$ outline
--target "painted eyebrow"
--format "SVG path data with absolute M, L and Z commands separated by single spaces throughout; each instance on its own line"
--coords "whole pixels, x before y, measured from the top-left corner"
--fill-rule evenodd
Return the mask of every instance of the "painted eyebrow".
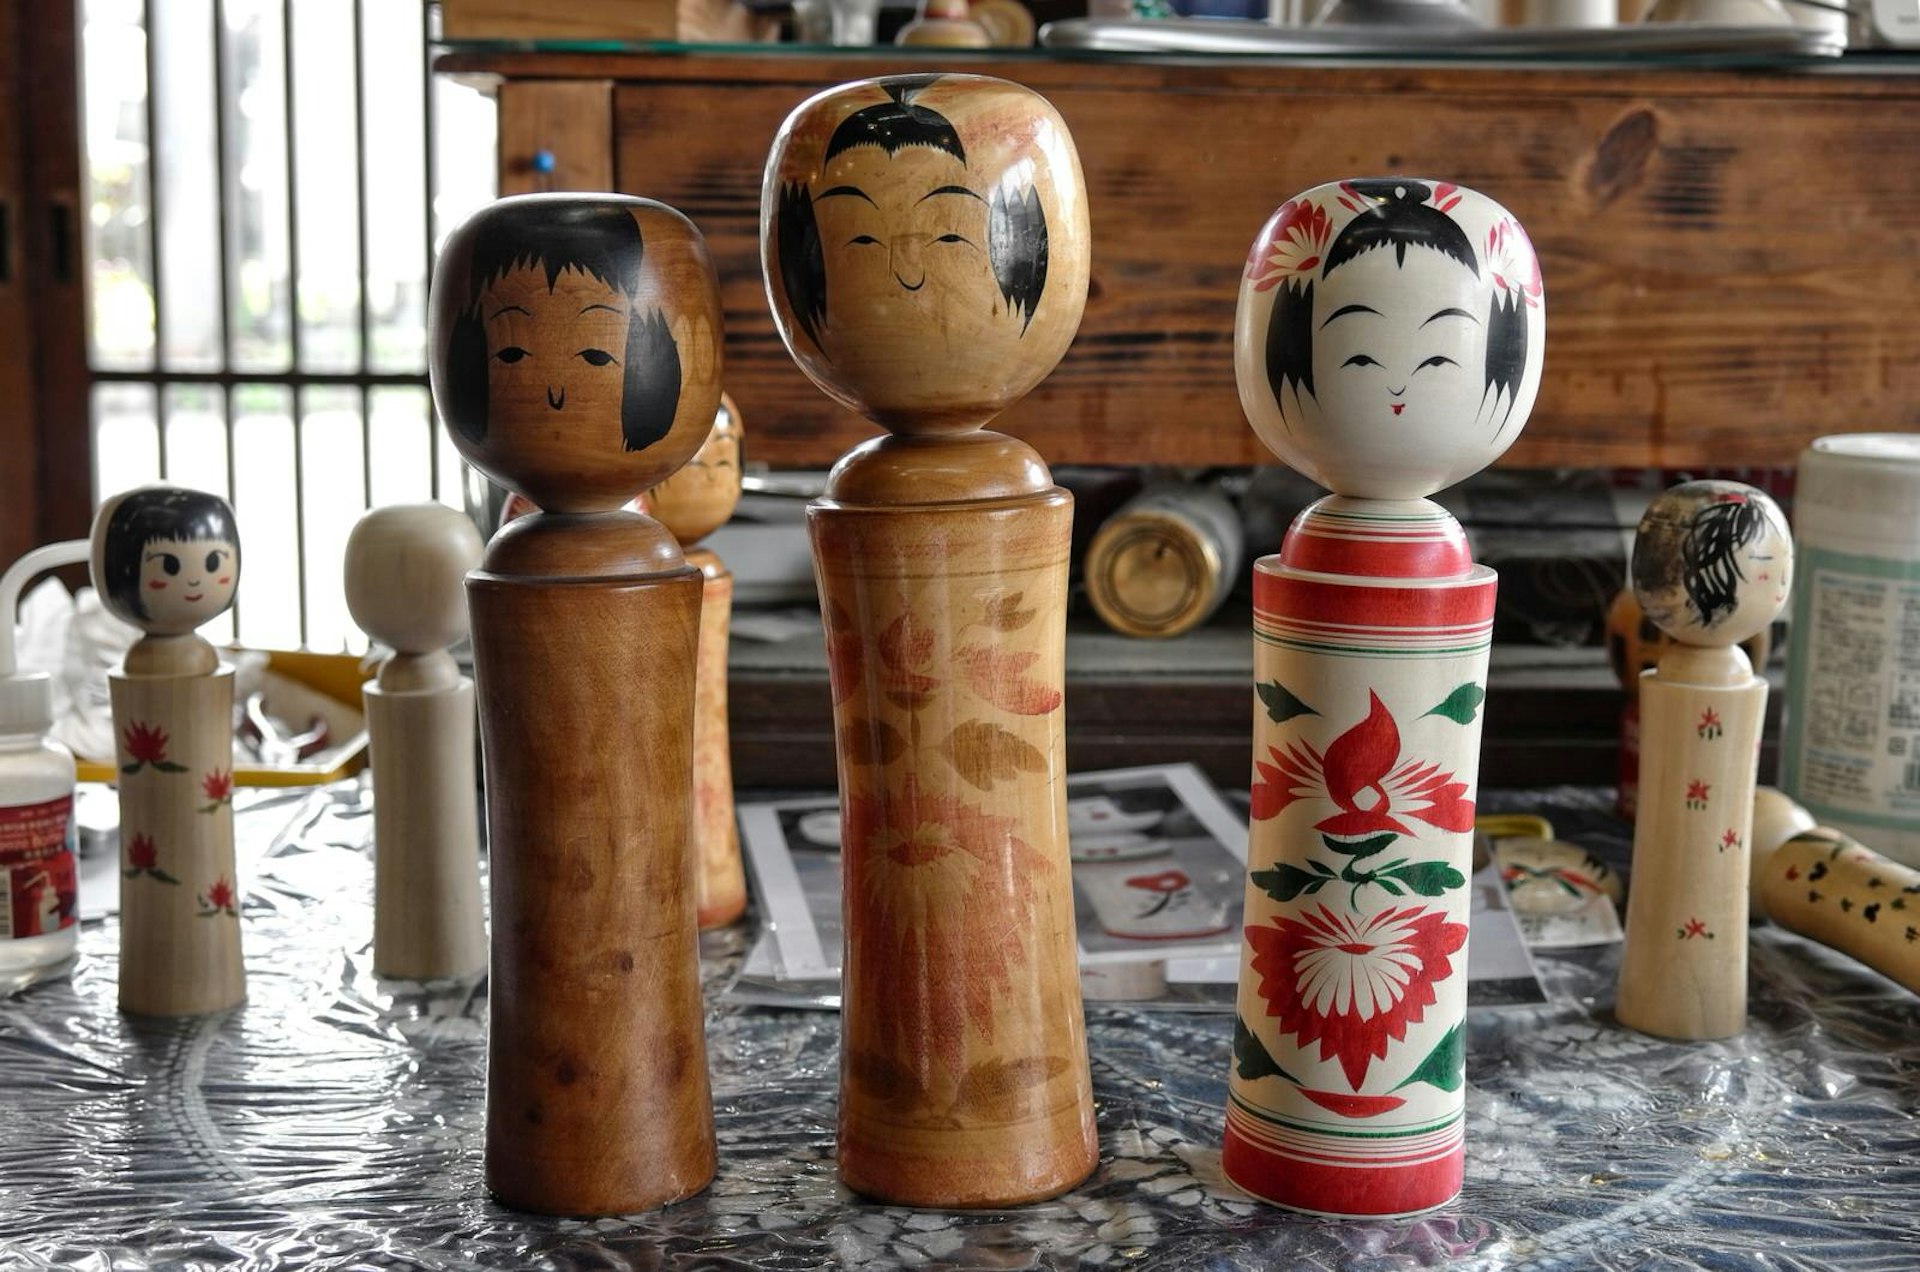
M 1442 318 L 1451 317 L 1465 318 L 1478 325 L 1478 319 L 1469 312 L 1459 308 L 1445 308 L 1435 313 L 1422 323 L 1422 327 Z
M 622 313 L 623 311 L 613 306 L 601 303 L 594 303 L 583 307 L 580 311 L 581 315 L 595 310 L 604 310 L 617 315 Z
M 946 195 L 962 195 L 974 198 L 985 203 L 983 196 L 968 188 L 958 185 L 946 185 L 931 191 L 916 202 L 924 202 L 937 196 Z
M 1346 315 L 1358 313 L 1366 313 L 1380 316 L 1380 311 L 1363 304 L 1353 304 L 1342 307 L 1329 316 L 1322 324 L 1321 330 L 1335 320 Z
M 853 196 L 864 200 L 877 208 L 877 203 L 865 192 L 857 187 L 847 185 L 832 187 L 817 197 L 821 200 L 837 196 Z
M 516 305 L 509 305 L 501 308 L 489 317 L 487 321 L 492 321 L 510 312 L 518 312 L 531 318 L 530 312 L 523 307 Z

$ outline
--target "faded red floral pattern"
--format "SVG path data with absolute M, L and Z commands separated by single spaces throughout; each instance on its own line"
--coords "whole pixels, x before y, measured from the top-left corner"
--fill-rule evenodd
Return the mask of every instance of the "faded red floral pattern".
M 1454 974 L 1450 956 L 1464 948 L 1467 926 L 1447 921 L 1446 912 L 1407 906 L 1363 918 L 1320 907 L 1302 913 L 1299 920 L 1281 917 L 1245 928 L 1260 994 L 1281 1034 L 1293 1036 L 1303 1050 L 1319 1042 L 1319 1060 L 1337 1057 L 1350 1086 L 1358 1090 L 1372 1061 L 1384 1058 L 1389 1041 L 1404 1042 L 1409 1025 L 1422 1021 L 1425 1008 L 1437 1001 L 1434 986 Z
M 1365 719 L 1333 740 L 1323 756 L 1305 740 L 1288 744 L 1285 749 L 1268 746 L 1270 761 L 1256 760 L 1250 807 L 1254 820 L 1268 820 L 1300 798 L 1330 800 L 1340 811 L 1314 824 L 1316 829 L 1335 836 L 1356 837 L 1383 833 L 1412 834 L 1404 818 L 1413 818 L 1454 833 L 1473 830 L 1474 806 L 1465 784 L 1435 764 L 1401 756 L 1401 740 L 1396 721 L 1375 693 L 1369 691 L 1370 709 Z
M 1061 691 L 1033 679 L 1026 674 L 1040 656 L 1034 652 L 1016 652 L 983 645 L 966 645 L 954 650 L 954 661 L 964 672 L 974 693 L 1002 710 L 1022 715 L 1044 715 L 1059 708 L 1063 699 Z
M 1014 819 L 989 814 L 947 794 L 926 791 L 910 772 L 897 792 L 848 791 L 844 797 L 847 922 L 866 934 L 862 960 L 850 970 L 850 992 L 868 1004 L 885 1004 L 877 1019 L 885 1047 L 902 1062 L 924 1070 L 933 1053 L 958 1078 L 964 1071 L 963 1030 L 929 1026 L 964 1018 L 986 1041 L 993 1039 L 994 999 L 1011 988 L 1010 972 L 1029 960 L 1021 934 L 1029 930 L 1036 891 L 1035 876 L 1049 869 L 1044 857 L 1013 834 Z
M 1496 224 L 1488 231 L 1485 254 L 1496 288 L 1519 295 L 1527 307 L 1538 308 L 1541 304 L 1543 286 L 1537 256 L 1524 230 L 1517 221 L 1507 218 Z
M 838 602 L 829 600 L 823 613 L 832 698 L 835 705 L 844 702 L 859 689 L 864 673 L 864 646 L 858 627 Z

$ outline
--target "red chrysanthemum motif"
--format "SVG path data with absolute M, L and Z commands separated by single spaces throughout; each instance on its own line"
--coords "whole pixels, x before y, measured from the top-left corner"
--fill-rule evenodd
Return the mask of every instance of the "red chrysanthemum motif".
M 128 846 L 128 859 L 129 867 L 134 870 L 146 870 L 154 868 L 157 864 L 157 849 L 151 837 L 145 834 L 134 834 Z
M 1256 240 L 1248 261 L 1247 273 L 1256 291 L 1268 290 L 1286 278 L 1318 268 L 1331 235 L 1331 221 L 1324 209 L 1303 199 L 1289 202 L 1281 207 Z
M 230 771 L 216 770 L 202 777 L 203 792 L 210 801 L 217 803 L 225 802 L 230 796 L 232 788 L 232 777 Z
M 1496 288 L 1518 295 L 1528 307 L 1540 307 L 1543 288 L 1537 256 L 1524 230 L 1517 221 L 1507 218 L 1495 224 L 1487 233 L 1486 256 Z
M 862 960 L 848 966 L 849 992 L 866 1002 L 887 1004 L 881 1023 L 889 1051 L 910 1068 L 923 1069 L 935 1053 L 957 1076 L 963 1068 L 962 1032 L 953 1022 L 968 1021 L 983 1038 L 992 1039 L 995 999 L 1011 990 L 1011 971 L 1029 961 L 1025 942 L 1035 902 L 1034 875 L 1047 869 L 1046 859 L 1014 834 L 1014 819 L 989 814 L 947 794 L 925 792 L 910 773 L 899 791 L 882 794 L 851 790 L 844 801 L 847 922 L 867 933 Z
M 1333 802 L 1341 811 L 1316 823 L 1315 828 L 1331 835 L 1351 838 L 1382 833 L 1411 834 L 1404 818 L 1416 818 L 1444 831 L 1469 832 L 1473 829 L 1474 803 L 1467 795 L 1467 786 L 1436 765 L 1400 756 L 1401 740 L 1395 720 L 1379 698 L 1370 691 L 1370 709 L 1367 718 L 1332 741 L 1323 757 L 1308 742 L 1291 743 L 1285 751 L 1269 746 L 1270 763 L 1256 760 L 1251 812 L 1255 820 L 1268 819 L 1299 798 L 1320 797 Z
M 1295 920 L 1282 917 L 1246 928 L 1260 995 L 1283 1035 L 1293 1036 L 1303 1050 L 1318 1042 L 1320 1060 L 1337 1057 L 1350 1086 L 1358 1090 L 1372 1061 L 1385 1057 L 1389 1041 L 1404 1041 L 1410 1024 L 1421 1022 L 1425 1008 L 1437 1001 L 1434 986 L 1454 974 L 1450 956 L 1462 950 L 1468 933 L 1465 925 L 1448 922 L 1444 911 L 1424 911 L 1415 906 L 1384 911 L 1365 919 L 1319 906 Z
M 128 725 L 123 734 L 123 741 L 126 749 L 136 764 L 160 764 L 167 760 L 168 735 L 159 727 L 136 722 Z
M 1462 200 L 1462 196 L 1458 193 L 1459 187 L 1451 183 L 1438 183 L 1433 191 L 1430 200 L 1431 204 L 1442 212 L 1451 212 Z

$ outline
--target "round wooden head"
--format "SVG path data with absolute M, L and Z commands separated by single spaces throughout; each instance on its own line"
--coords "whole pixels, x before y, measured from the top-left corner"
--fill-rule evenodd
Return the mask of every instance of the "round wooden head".
M 1235 336 L 1236 372 L 1243 408 L 1258 436 L 1288 464 L 1339 495 L 1383 499 L 1421 498 L 1479 471 L 1508 450 L 1529 417 L 1539 385 L 1544 351 L 1544 297 L 1538 260 L 1523 228 L 1502 206 L 1472 190 L 1442 182 L 1393 178 L 1349 180 L 1315 187 L 1280 207 L 1254 242 L 1240 289 Z
M 343 570 L 347 605 L 356 623 L 372 638 L 402 653 L 431 653 L 453 645 L 466 635 L 470 624 L 464 585 L 466 574 L 479 566 L 485 547 L 471 519 L 460 511 L 438 503 L 387 506 L 370 510 L 356 523 L 347 542 Z
M 906 75 L 848 84 L 812 97 L 788 118 L 775 140 L 767 165 L 762 202 L 762 260 L 772 313 L 789 350 L 805 372 L 832 397 L 901 436 L 948 434 L 976 429 L 1025 395 L 1054 368 L 1076 333 L 1087 295 L 1090 247 L 1087 206 L 1078 155 L 1059 113 L 1041 96 L 1012 82 L 967 75 Z
M 1791 584 L 1793 550 L 1790 532 L 1778 506 L 1766 494 L 1738 482 L 1698 481 L 1675 486 L 1654 499 L 1639 523 L 1631 560 L 1632 587 L 1647 617 L 1674 640 L 1692 646 L 1726 646 L 1746 641 L 1773 621 L 1785 605 Z
M 644 496 L 647 509 L 685 546 L 695 543 L 728 521 L 740 501 L 742 425 L 737 406 L 724 393 L 710 435 L 692 459 L 672 476 Z
M 240 577 L 240 542 L 233 510 L 222 497 L 194 490 L 154 484 L 107 498 L 100 507 L 93 523 L 90 564 L 93 584 L 108 612 L 156 637 L 186 636 L 227 610 L 232 604 Z
M 721 316 L 717 283 L 703 238 L 687 218 L 658 202 L 609 194 L 514 196 L 482 209 L 449 238 L 435 270 L 430 319 L 434 400 L 458 449 L 479 471 L 552 513 L 611 511 L 674 471 L 696 451 L 711 427 L 720 390 Z

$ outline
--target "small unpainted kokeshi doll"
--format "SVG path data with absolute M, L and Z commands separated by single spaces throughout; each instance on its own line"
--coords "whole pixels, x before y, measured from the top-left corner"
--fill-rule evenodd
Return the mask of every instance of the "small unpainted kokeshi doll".
M 231 607 L 239 580 L 240 542 L 230 505 L 215 494 L 151 485 L 104 500 L 94 520 L 91 565 L 93 584 L 109 612 L 147 633 L 127 653 L 121 670 L 108 676 L 114 723 L 122 848 L 120 1007 L 130 1013 L 166 1016 L 200 1015 L 234 1007 L 246 999 L 233 825 L 233 674 L 196 630 Z
M 1641 778 L 1616 1016 L 1623 1025 L 1657 1036 L 1691 1040 L 1722 1038 L 1741 1032 L 1746 1018 L 1749 857 L 1757 759 L 1768 687 L 1739 646 L 1773 621 L 1788 599 L 1793 545 L 1779 508 L 1762 491 L 1734 482 L 1702 481 L 1678 485 L 1655 498 L 1639 524 L 1630 567 L 1634 589 L 1645 615 L 1676 642 L 1640 680 Z
M 808 520 L 826 627 L 843 821 L 845 946 L 838 1156 L 842 1179 L 855 1190 L 893 1203 L 987 1207 L 1048 1197 L 1079 1183 L 1097 1160 L 1078 971 L 1064 799 L 1064 622 L 1072 501 L 1030 446 L 981 427 L 1026 395 L 1056 364 L 1075 334 L 1087 293 L 1090 242 L 1082 174 L 1067 127 L 1046 100 L 1015 84 L 973 76 L 917 75 L 842 85 L 800 105 L 774 140 L 763 195 L 763 260 L 772 310 L 791 354 L 823 391 L 890 431 L 842 457 Z
M 465 576 L 479 564 L 484 546 L 470 517 L 441 503 L 381 507 L 364 514 L 348 538 L 343 569 L 349 612 L 368 635 L 393 650 L 363 690 L 374 783 L 375 916 L 373 965 L 378 975 L 410 980 L 460 979 L 485 971 L 487 954 L 479 887 L 478 787 L 474 761 L 474 689 L 447 649 L 468 634 Z
M 726 926 L 740 917 L 746 906 L 745 882 L 735 817 L 728 722 L 727 673 L 733 576 L 716 552 L 695 545 L 730 519 L 741 494 L 742 425 L 736 405 L 724 393 L 710 435 L 691 461 L 644 497 L 649 512 L 677 538 L 689 564 L 702 571 L 703 587 L 694 713 L 694 835 L 697 870 L 698 923 L 702 930 Z
M 1340 1215 L 1394 1215 L 1433 1209 L 1458 1193 L 1463 1174 L 1466 947 L 1479 739 L 1497 579 L 1471 559 L 1461 526 L 1427 496 L 1491 464 L 1520 434 L 1538 390 L 1545 339 L 1539 264 L 1522 226 L 1493 199 L 1446 182 L 1393 178 L 1320 185 L 1283 205 L 1257 237 L 1243 277 L 1236 326 L 1236 371 L 1243 407 L 1256 432 L 1284 461 L 1334 492 L 1297 516 L 1277 554 L 1256 561 L 1254 743 L 1248 885 L 1222 1168 L 1241 1189 L 1293 1209 Z
M 715 1149 L 699 980 L 692 823 L 693 698 L 702 577 L 663 526 L 621 505 L 686 463 L 711 431 L 720 394 L 721 319 L 716 281 L 702 235 L 677 211 L 655 202 L 609 194 L 507 198 L 482 210 L 450 237 L 436 268 L 431 323 L 434 398 L 458 450 L 483 473 L 540 508 L 496 533 L 467 585 L 486 776 L 492 926 L 486 1176 L 495 1197 L 515 1208 L 586 1216 L 642 1211 L 697 1192 L 712 1178 Z

